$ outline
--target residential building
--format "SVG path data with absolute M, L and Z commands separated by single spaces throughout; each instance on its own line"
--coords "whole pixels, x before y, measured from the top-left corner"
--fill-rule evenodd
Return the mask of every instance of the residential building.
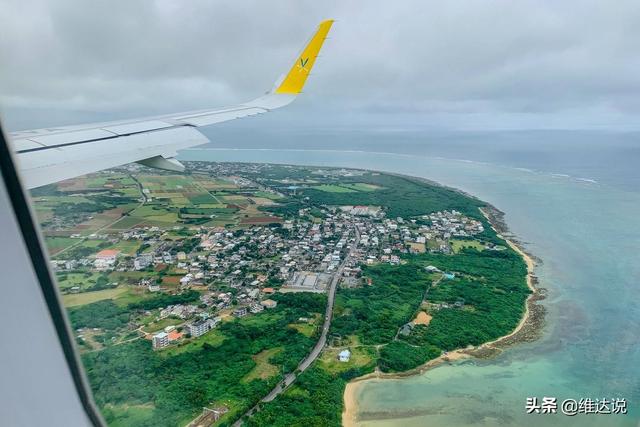
M 137 270 L 142 270 L 146 268 L 152 264 L 153 260 L 153 255 L 151 254 L 144 254 L 134 259 L 134 269 Z
M 248 312 L 246 307 L 241 307 L 239 308 L 238 308 L 233 311 L 233 315 L 237 317 L 242 317 L 246 316 Z
M 170 344 L 169 343 L 169 335 L 165 332 L 164 331 L 158 333 L 153 336 L 152 340 L 152 344 L 154 349 L 157 349 L 165 347 Z
M 273 300 L 269 299 L 265 300 L 260 303 L 266 308 L 269 309 L 275 308 L 277 306 L 277 302 Z
M 216 317 L 217 318 L 210 318 L 196 321 L 186 326 L 188 333 L 193 337 L 198 337 L 204 334 L 215 327 L 218 322 L 220 318 Z
M 254 314 L 256 314 L 263 311 L 264 310 L 264 306 L 260 304 L 255 303 L 250 306 L 250 312 Z

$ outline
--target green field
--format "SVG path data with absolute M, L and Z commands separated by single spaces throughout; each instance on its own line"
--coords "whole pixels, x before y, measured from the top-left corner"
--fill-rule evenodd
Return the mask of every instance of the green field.
M 219 329 L 215 329 L 197 338 L 189 340 L 172 347 L 167 348 L 159 353 L 164 357 L 172 357 L 184 353 L 197 352 L 201 350 L 203 345 L 206 344 L 215 347 L 221 344 L 225 341 L 226 337 Z
M 373 367 L 377 358 L 376 350 L 374 347 L 366 346 L 359 346 L 357 347 L 350 347 L 351 356 L 348 362 L 340 362 L 338 359 L 338 354 L 346 348 L 326 348 L 323 352 L 318 363 L 319 367 L 332 374 L 337 374 L 356 368 L 360 368 Z
M 253 196 L 265 198 L 273 200 L 278 200 L 283 198 L 283 197 L 273 193 L 264 191 L 255 191 Z
M 107 299 L 114 299 L 126 293 L 129 290 L 123 286 L 115 288 L 89 292 L 85 292 L 74 294 L 67 294 L 62 296 L 64 307 L 71 307 L 83 305 Z
M 184 320 L 176 318 L 171 317 L 167 317 L 158 321 L 152 321 L 146 324 L 143 330 L 148 333 L 155 333 L 161 331 L 165 328 L 169 326 L 175 326 L 184 323 Z
M 137 405 L 123 404 L 119 405 L 107 405 L 102 410 L 102 415 L 111 427 L 128 427 L 141 425 L 145 425 L 151 418 L 155 407 L 151 404 L 141 404 Z
M 137 250 L 141 244 L 138 240 L 122 240 L 107 249 L 112 249 L 119 250 L 123 255 L 134 256 Z
M 324 185 L 320 185 L 312 187 L 313 189 L 325 192 L 334 193 L 354 193 L 358 191 L 358 190 L 346 187 L 347 186 L 328 184 L 322 184 Z
M 190 203 L 195 205 L 204 204 L 213 204 L 217 203 L 217 200 L 209 194 L 207 193 L 202 193 L 200 194 L 196 194 L 188 197 L 188 199 Z
M 464 248 L 474 249 L 482 252 L 485 248 L 484 244 L 476 240 L 451 240 L 450 243 L 453 251 L 456 253 L 460 252 Z
M 101 274 L 99 273 L 57 273 L 57 281 L 60 288 L 63 289 L 78 286 L 82 289 L 93 285 Z
M 283 351 L 283 347 L 277 347 L 261 351 L 252 358 L 257 365 L 241 380 L 244 382 L 249 382 L 255 379 L 267 379 L 278 374 L 279 370 L 278 366 L 273 365 L 269 361 L 272 357 Z
M 126 216 L 121 219 L 116 223 L 110 226 L 110 229 L 119 230 L 127 230 L 134 227 L 139 224 L 145 221 L 145 217 L 130 216 Z
M 289 325 L 289 326 L 304 335 L 310 337 L 313 335 L 317 328 L 316 324 L 310 323 L 293 323 Z
M 340 184 L 344 187 L 352 189 L 359 191 L 375 191 L 381 189 L 382 187 L 372 184 L 358 182 L 356 183 Z
M 45 240 L 46 245 L 50 252 L 54 253 L 59 251 L 76 243 L 78 243 L 79 239 L 73 239 L 66 237 L 46 237 Z

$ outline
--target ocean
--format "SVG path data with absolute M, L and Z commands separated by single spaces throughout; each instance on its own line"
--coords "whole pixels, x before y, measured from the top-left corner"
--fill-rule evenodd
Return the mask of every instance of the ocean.
M 421 134 L 402 132 L 367 133 L 354 131 L 336 135 L 320 145 L 321 133 L 310 142 L 292 144 L 297 137 L 273 132 L 254 140 L 232 127 L 208 135 L 216 142 L 201 149 L 182 150 L 179 160 L 260 162 L 366 168 L 427 178 L 465 191 L 488 202 L 505 212 L 505 221 L 527 250 L 542 261 L 535 269 L 541 286 L 548 290 L 546 323 L 540 340 L 512 347 L 490 360 L 473 359 L 440 366 L 421 375 L 406 378 L 365 381 L 357 390 L 358 426 L 640 426 L 640 147 L 632 133 L 577 132 L 485 133 L 479 136 L 468 133 L 437 137 Z M 628 414 L 569 415 L 555 414 L 525 414 L 527 397 L 555 397 L 559 403 L 566 399 L 626 399 Z

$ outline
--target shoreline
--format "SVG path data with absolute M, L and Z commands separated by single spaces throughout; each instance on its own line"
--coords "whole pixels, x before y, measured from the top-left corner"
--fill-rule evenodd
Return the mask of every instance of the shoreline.
M 475 347 L 454 350 L 429 361 L 418 367 L 407 371 L 396 373 L 382 373 L 377 369 L 373 372 L 354 379 L 347 383 L 343 396 L 342 426 L 347 427 L 355 427 L 357 420 L 357 394 L 364 381 L 375 379 L 398 379 L 420 374 L 442 364 L 470 358 L 488 358 L 496 356 L 506 347 L 520 343 L 532 341 L 538 338 L 543 324 L 544 316 L 544 307 L 535 303 L 545 298 L 544 289 L 537 287 L 537 278 L 534 272 L 535 266 L 541 262 L 521 248 L 522 243 L 517 240 L 509 231 L 503 219 L 504 213 L 492 206 L 488 205 L 479 209 L 499 236 L 516 252 L 523 258 L 527 267 L 526 283 L 531 292 L 525 302 L 525 310 L 519 323 L 510 333 Z

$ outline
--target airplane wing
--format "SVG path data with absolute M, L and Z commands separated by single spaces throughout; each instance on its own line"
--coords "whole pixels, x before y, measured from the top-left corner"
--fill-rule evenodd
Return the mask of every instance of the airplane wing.
M 185 168 L 174 158 L 178 150 L 210 142 L 195 128 L 261 114 L 290 104 L 301 91 L 332 25 L 332 19 L 322 22 L 287 74 L 276 83 L 273 90 L 263 96 L 243 104 L 222 108 L 187 112 L 133 120 L 15 132 L 11 136 L 22 180 L 27 188 L 33 188 L 92 172 L 133 162 L 162 169 L 181 171 Z

